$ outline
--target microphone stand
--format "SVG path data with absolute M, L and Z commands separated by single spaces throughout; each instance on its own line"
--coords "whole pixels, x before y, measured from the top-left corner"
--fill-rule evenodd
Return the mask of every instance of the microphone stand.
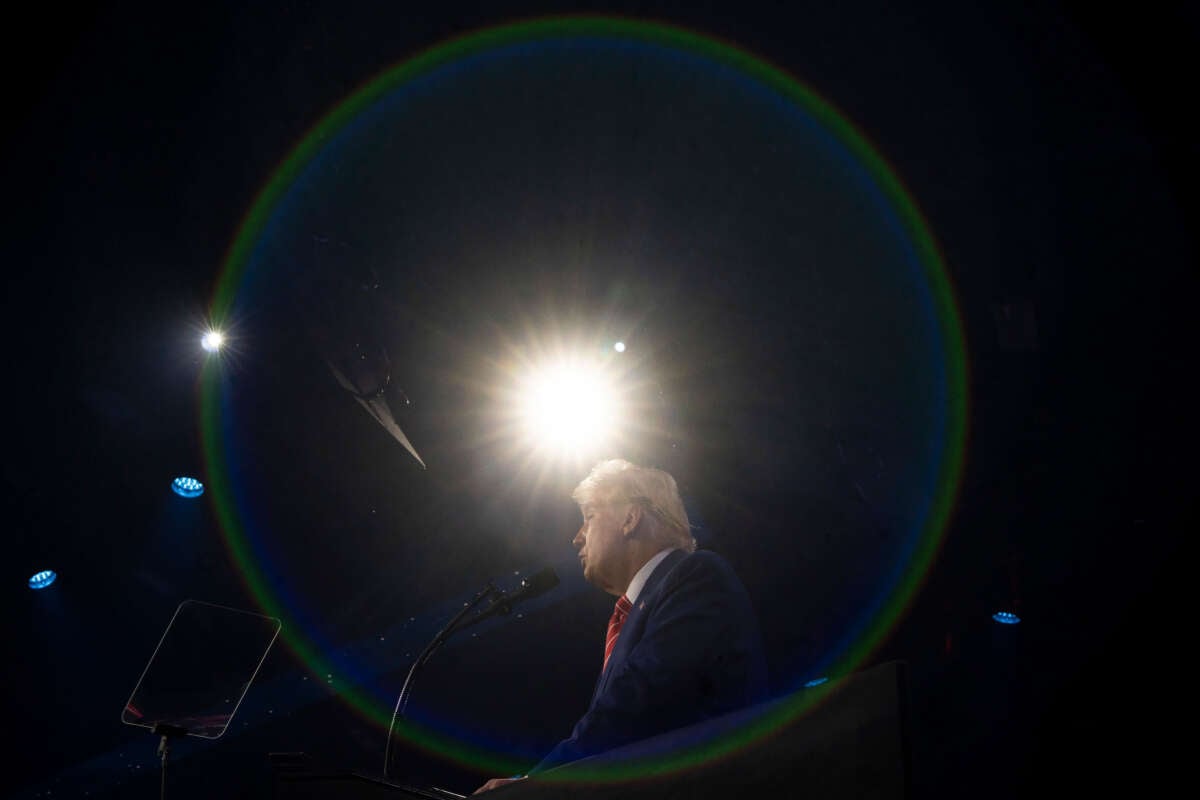
M 489 583 L 469 601 L 435 636 L 423 650 L 412 664 L 400 691 L 389 727 L 383 772 L 384 778 L 388 778 L 391 756 L 391 745 L 393 732 L 397 719 L 403 716 L 411 693 L 411 685 L 415 675 L 432 656 L 437 649 L 455 632 L 478 622 L 494 613 L 508 613 L 509 605 L 494 601 L 486 612 L 462 623 L 464 616 L 486 598 L 497 595 L 503 598 L 505 594 Z

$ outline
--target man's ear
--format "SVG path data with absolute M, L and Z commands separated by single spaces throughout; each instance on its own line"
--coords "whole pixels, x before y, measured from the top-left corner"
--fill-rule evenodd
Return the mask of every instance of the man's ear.
M 621 527 L 622 535 L 628 537 L 638 528 L 642 519 L 643 507 L 636 503 L 630 503 Z

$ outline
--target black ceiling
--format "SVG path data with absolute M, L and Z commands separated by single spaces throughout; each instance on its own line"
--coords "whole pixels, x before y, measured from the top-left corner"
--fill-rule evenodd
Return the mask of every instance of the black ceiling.
M 924 793 L 1008 797 L 1046 786 L 1154 781 L 1137 759 L 1181 752 L 1158 728 L 1183 686 L 1181 541 L 1191 509 L 1195 139 L 1187 109 L 1199 18 L 1183 5 L 1133 17 L 1087 6 L 927 3 L 913 9 L 865 0 L 814 9 L 779 5 L 449 3 L 421 10 L 398 4 L 322 3 L 218 4 L 186 12 L 132 3 L 75 16 L 38 13 L 10 29 L 33 47 L 9 48 L 4 165 L 7 391 L 5 615 L 14 760 L 3 785 L 20 796 L 128 796 L 155 791 L 154 740 L 118 716 L 174 607 L 187 598 L 258 609 L 221 527 L 211 493 L 191 504 L 168 493 L 169 478 L 189 470 L 209 479 L 201 441 L 202 353 L 196 345 L 237 230 L 285 156 L 341 101 L 387 68 L 452 37 L 534 16 L 584 11 L 673 24 L 734 45 L 788 72 L 849 118 L 901 178 L 938 240 L 963 324 L 968 389 L 966 469 L 943 547 L 905 614 L 867 661 L 901 658 L 913 665 L 914 755 Z M 224 460 L 257 570 L 286 623 L 342 669 L 329 689 L 283 642 L 273 648 L 228 737 L 181 753 L 179 795 L 211 796 L 250 779 L 266 751 L 305 750 L 359 768 L 381 761 L 384 731 L 346 701 L 345 684 L 390 704 L 415 646 L 488 579 L 506 585 L 545 563 L 559 565 L 564 587 L 525 616 L 447 649 L 413 701 L 429 720 L 494 741 L 514 760 L 535 757 L 566 731 L 585 703 L 607 599 L 569 571 L 579 465 L 544 466 L 502 433 L 514 362 L 565 336 L 597 349 L 623 337 L 644 433 L 622 452 L 675 470 L 700 526 L 700 542 L 729 556 L 758 603 L 777 692 L 792 689 L 863 623 L 864 610 L 905 554 L 938 456 L 937 340 L 916 279 L 869 205 L 862 168 L 813 153 L 837 148 L 747 80 L 651 48 L 537 56 L 546 60 L 468 68 L 410 91 L 326 149 L 325 162 L 297 183 L 232 306 L 236 340 L 221 364 Z M 391 408 L 428 466 L 424 471 L 337 383 L 324 362 L 358 354 L 389 360 Z M 414 754 L 411 779 L 470 791 L 484 770 Z M 1016 604 L 1026 621 L 1008 631 L 987 619 L 1002 604 Z M 43 567 L 62 575 L 47 592 L 30 592 L 24 581 Z

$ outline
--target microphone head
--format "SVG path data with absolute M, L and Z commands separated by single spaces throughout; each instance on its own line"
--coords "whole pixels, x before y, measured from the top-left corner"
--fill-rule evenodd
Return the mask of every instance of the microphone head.
M 520 585 L 520 593 L 526 598 L 536 597 L 559 585 L 560 580 L 555 571 L 551 567 L 546 567 L 538 572 L 523 579 Z

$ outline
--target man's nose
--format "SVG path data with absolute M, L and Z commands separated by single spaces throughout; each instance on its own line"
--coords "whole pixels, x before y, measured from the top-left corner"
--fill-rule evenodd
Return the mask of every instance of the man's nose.
M 572 541 L 572 545 L 578 548 L 582 546 L 584 541 L 583 535 L 584 533 L 584 529 L 581 525 L 581 527 L 577 532 Z

